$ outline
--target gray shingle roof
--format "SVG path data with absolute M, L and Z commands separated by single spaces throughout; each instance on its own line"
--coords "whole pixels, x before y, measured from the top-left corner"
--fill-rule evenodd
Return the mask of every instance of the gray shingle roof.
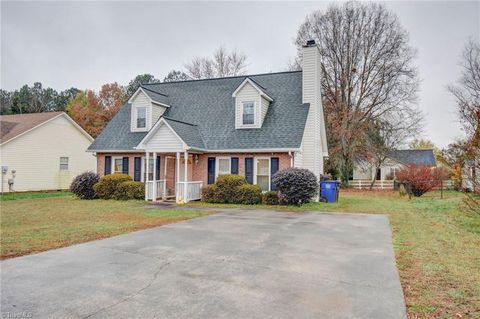
M 408 165 L 417 165 L 436 166 L 436 160 L 434 155 L 433 150 L 395 150 L 390 153 L 389 157 L 403 164 Z
M 169 99 L 167 95 L 157 92 L 155 92 L 148 88 L 149 87 L 142 86 L 142 88 L 147 95 L 154 101 L 158 103 L 169 105 Z
M 243 149 L 276 149 L 283 148 L 290 149 L 299 148 L 302 140 L 306 120 L 308 113 L 309 104 L 302 104 L 302 71 L 298 71 L 212 79 L 152 84 L 144 85 L 146 92 L 159 92 L 163 95 L 168 97 L 170 107 L 166 111 L 164 115 L 167 119 L 188 123 L 195 125 L 201 139 L 195 140 L 191 138 L 198 133 L 190 128 L 183 131 L 186 127 L 178 125 L 174 129 L 179 129 L 190 140 L 197 145 L 203 144 L 205 149 L 214 150 Z M 235 129 L 235 104 L 232 95 L 236 88 L 248 77 L 259 85 L 274 99 L 269 108 L 261 129 Z M 130 133 L 130 110 L 131 106 L 127 103 L 111 121 L 88 150 L 130 150 L 139 143 L 146 133 Z
M 192 124 L 179 121 L 164 117 L 165 120 L 180 137 L 187 145 L 191 147 L 200 149 L 204 149 L 205 147 L 201 134 L 197 125 Z

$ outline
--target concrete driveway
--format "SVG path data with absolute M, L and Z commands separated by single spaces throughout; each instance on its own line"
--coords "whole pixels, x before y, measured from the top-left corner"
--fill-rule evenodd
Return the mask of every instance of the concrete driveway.
M 3 318 L 19 313 L 36 318 L 289 318 L 406 318 L 404 301 L 392 249 L 390 228 L 386 217 L 377 215 L 294 213 L 257 210 L 230 210 L 218 214 L 111 238 L 4 261 L 1 264 L 1 309 Z

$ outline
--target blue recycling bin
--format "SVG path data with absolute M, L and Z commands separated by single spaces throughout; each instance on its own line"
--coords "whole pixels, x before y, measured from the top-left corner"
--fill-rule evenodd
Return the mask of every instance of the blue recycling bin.
M 329 180 L 331 181 L 321 181 L 320 184 L 320 197 L 326 200 L 326 202 L 331 203 L 336 202 L 338 198 L 338 183 L 337 181 L 333 181 Z

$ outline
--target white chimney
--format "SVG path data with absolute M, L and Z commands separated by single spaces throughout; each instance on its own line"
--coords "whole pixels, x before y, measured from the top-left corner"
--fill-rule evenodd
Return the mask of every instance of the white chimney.
M 310 40 L 303 46 L 302 89 L 302 102 L 310 105 L 303 138 L 302 149 L 302 167 L 311 170 L 318 178 L 323 172 L 323 158 L 328 155 L 327 143 L 321 92 L 321 73 L 320 52 L 314 40 Z

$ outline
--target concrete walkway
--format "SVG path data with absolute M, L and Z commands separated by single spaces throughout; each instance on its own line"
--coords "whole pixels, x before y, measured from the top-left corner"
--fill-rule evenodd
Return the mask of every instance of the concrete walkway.
M 32 318 L 283 318 L 370 318 L 388 319 L 406 318 L 404 301 L 392 249 L 391 234 L 387 218 L 379 215 L 300 213 L 277 212 L 269 210 L 243 210 L 239 209 L 169 225 L 1 262 L 1 306 L 2 316 L 21 313 L 31 314 Z

